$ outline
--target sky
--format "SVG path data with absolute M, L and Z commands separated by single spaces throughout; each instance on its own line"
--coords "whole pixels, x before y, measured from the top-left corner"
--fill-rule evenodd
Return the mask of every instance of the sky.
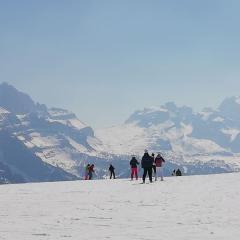
M 0 0 L 0 82 L 6 82 L 27 93 L 37 102 L 44 103 L 50 107 L 54 106 L 68 109 L 76 113 L 81 120 L 95 128 L 101 128 L 123 123 L 135 110 L 163 104 L 169 101 L 173 101 L 180 105 L 186 105 L 192 107 L 197 111 L 204 107 L 217 107 L 224 98 L 240 94 L 240 0 L 234 0 L 95 0 Z

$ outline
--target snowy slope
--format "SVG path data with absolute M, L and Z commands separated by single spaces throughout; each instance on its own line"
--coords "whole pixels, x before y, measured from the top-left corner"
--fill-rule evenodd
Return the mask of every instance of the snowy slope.
M 15 185 L 0 185 L 0 211 L 1 215 L 0 222 L 0 239 L 10 240 L 14 239 L 23 240 L 41 239 L 39 240 L 74 239 L 88 240 L 92 239 L 135 240 L 156 240 L 163 239 L 167 240 L 176 239 L 186 240 L 190 239 L 199 240 L 238 240 L 240 235 L 240 209 L 239 205 L 240 187 L 240 173 L 230 174 L 213 175 L 205 176 L 177 177 L 166 178 L 164 182 L 142 185 L 137 182 L 132 182 L 128 180 L 118 180 L 84 181 Z

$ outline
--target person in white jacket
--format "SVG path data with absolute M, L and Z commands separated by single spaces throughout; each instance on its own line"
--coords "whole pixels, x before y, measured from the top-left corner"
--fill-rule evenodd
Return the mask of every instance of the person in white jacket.
M 159 152 L 156 158 L 155 157 L 156 172 L 157 172 L 155 180 L 157 181 L 157 177 L 161 177 L 161 181 L 165 180 L 163 178 L 164 173 L 163 175 L 163 168 L 165 161 L 163 157 L 162 157 L 160 153 Z

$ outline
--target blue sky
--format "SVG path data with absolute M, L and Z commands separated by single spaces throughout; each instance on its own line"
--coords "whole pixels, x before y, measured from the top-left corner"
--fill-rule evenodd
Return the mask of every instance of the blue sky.
M 168 101 L 174 101 L 180 105 L 188 105 L 198 110 L 206 106 L 216 107 L 226 96 L 240 95 L 240 1 L 232 0 L 113 0 L 74 0 L 27 0 L 0 1 L 0 82 L 8 82 L 21 90 L 30 94 L 34 100 L 52 106 L 63 107 L 75 112 L 79 118 L 94 127 L 103 127 L 121 123 L 135 110 L 150 106 L 163 104 Z

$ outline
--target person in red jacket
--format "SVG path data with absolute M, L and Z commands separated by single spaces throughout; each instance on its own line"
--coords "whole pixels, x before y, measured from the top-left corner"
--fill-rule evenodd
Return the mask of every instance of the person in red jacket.
M 158 176 L 161 177 L 161 181 L 163 181 L 163 166 L 165 162 L 164 158 L 162 157 L 160 153 L 158 153 L 157 157 L 155 159 L 155 163 L 157 171 L 156 177 L 155 179 L 157 182 L 157 178 Z
M 89 168 L 89 180 L 92 180 L 93 178 L 93 173 L 95 172 L 94 169 L 94 164 L 92 164 Z

